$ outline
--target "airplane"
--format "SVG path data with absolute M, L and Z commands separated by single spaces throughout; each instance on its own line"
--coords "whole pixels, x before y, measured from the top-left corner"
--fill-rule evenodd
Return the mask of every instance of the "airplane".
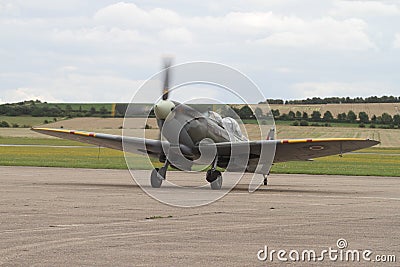
M 161 98 L 153 107 L 154 112 L 160 131 L 160 136 L 159 140 L 126 136 L 61 129 L 56 129 L 37 127 L 30 130 L 48 135 L 137 154 L 143 154 L 157 159 L 164 165 L 160 168 L 153 168 L 150 177 L 150 183 L 153 188 L 160 188 L 166 177 L 167 170 L 169 166 L 182 170 L 191 170 L 192 165 L 202 158 L 202 153 L 212 155 L 205 159 L 201 159 L 211 167 L 206 173 L 206 179 L 213 190 L 220 190 L 222 186 L 222 174 L 218 167 L 232 172 L 241 171 L 264 175 L 264 185 L 267 185 L 270 168 L 272 163 L 303 160 L 311 160 L 315 158 L 345 153 L 377 145 L 378 141 L 360 138 L 290 139 L 276 140 L 273 127 L 265 140 L 248 140 L 241 130 L 238 123 L 234 118 L 228 117 L 223 118 L 219 113 L 210 110 L 203 113 L 198 111 L 192 106 L 173 101 L 169 99 L 170 62 L 166 62 L 164 82 Z M 270 154 L 274 153 L 273 157 L 268 164 L 264 153 Z M 211 143 L 203 142 L 205 140 L 211 140 Z

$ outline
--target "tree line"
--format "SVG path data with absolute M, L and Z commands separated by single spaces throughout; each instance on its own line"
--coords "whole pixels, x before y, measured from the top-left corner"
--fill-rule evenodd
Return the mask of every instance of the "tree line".
M 293 100 L 271 99 L 267 99 L 268 104 L 325 104 L 358 103 L 400 103 L 400 97 L 392 96 L 382 96 L 380 97 L 376 96 L 366 97 L 367 98 L 359 97 L 352 98 L 350 97 L 330 97 L 324 98 L 316 97 L 299 100 Z M 267 102 L 263 101 L 258 104 L 264 104 Z
M 87 107 L 89 106 L 85 104 L 83 108 L 81 104 L 77 109 L 73 109 L 71 105 L 67 104 L 62 107 L 56 104 L 49 104 L 46 102 L 42 102 L 38 100 L 31 100 L 10 104 L 6 104 L 0 105 L 0 115 L 11 116 L 21 116 L 46 117 L 78 117 L 101 116 L 109 116 L 110 112 L 103 106 L 96 109 L 96 106 Z
M 273 117 L 276 120 L 289 121 L 293 121 L 292 125 L 300 125 L 305 126 L 311 124 L 317 126 L 323 125 L 326 126 L 333 122 L 340 123 L 358 123 L 360 127 L 365 127 L 368 123 L 371 128 L 378 126 L 384 128 L 392 128 L 396 127 L 400 128 L 400 115 L 397 114 L 393 116 L 385 112 L 379 116 L 373 115 L 371 117 L 365 112 L 360 112 L 357 114 L 351 110 L 346 113 L 339 113 L 335 118 L 329 110 L 322 114 L 318 111 L 314 111 L 310 114 L 298 111 L 297 112 L 291 111 L 281 114 L 279 109 L 273 109 L 267 114 L 263 114 L 262 109 L 258 107 L 253 110 L 246 104 L 240 107 L 233 105 L 228 106 L 224 106 L 219 112 L 223 117 L 228 117 L 239 118 L 245 120 L 254 120 L 255 118 L 263 120 Z M 80 106 L 74 109 L 68 104 L 50 104 L 36 100 L 31 100 L 12 104 L 6 104 L 0 105 L 0 115 L 13 116 L 28 115 L 40 117 L 88 117 L 92 116 L 107 117 L 112 113 L 103 106 L 98 107 L 88 105 Z M 5 121 L 1 121 L 0 127 L 17 127 L 14 125 L 10 125 Z M 150 111 L 150 116 L 154 118 L 154 113 Z
M 398 114 L 393 116 L 387 113 L 386 112 L 379 116 L 373 115 L 370 118 L 367 113 L 362 111 L 357 114 L 351 110 L 346 113 L 345 112 L 337 114 L 336 117 L 329 111 L 324 112 L 322 115 L 320 111 L 313 111 L 310 115 L 306 112 L 295 111 L 290 111 L 287 113 L 280 113 L 279 109 L 272 109 L 269 114 L 264 114 L 261 108 L 258 107 L 253 110 L 249 106 L 245 105 L 240 108 L 234 106 L 230 106 L 230 109 L 224 109 L 220 111 L 221 115 L 225 117 L 228 116 L 233 117 L 238 116 L 239 118 L 248 120 L 257 118 L 261 121 L 273 116 L 274 120 L 289 121 L 293 121 L 293 125 L 307 126 L 311 124 L 313 126 L 330 126 L 330 123 L 358 123 L 359 127 L 365 127 L 368 123 L 371 128 L 379 127 L 382 128 L 393 128 L 397 127 L 400 128 L 400 115 Z
M 330 111 L 326 111 L 323 115 L 318 111 L 313 111 L 310 115 L 306 112 L 302 112 L 298 111 L 297 112 L 289 111 L 287 115 L 286 113 L 280 114 L 278 109 L 274 110 L 271 110 L 275 120 L 292 121 L 296 121 L 295 125 L 299 125 L 306 126 L 309 122 L 320 123 L 318 122 L 329 123 L 333 122 L 344 123 L 359 123 L 359 127 L 365 127 L 366 124 L 370 124 L 370 127 L 373 128 L 377 125 L 385 125 L 380 128 L 393 128 L 396 126 L 400 129 L 400 115 L 398 114 L 393 116 L 387 113 L 386 112 L 379 116 L 373 115 L 372 114 L 371 119 L 367 113 L 362 111 L 357 114 L 351 110 L 346 113 L 345 112 L 337 114 L 335 118 Z

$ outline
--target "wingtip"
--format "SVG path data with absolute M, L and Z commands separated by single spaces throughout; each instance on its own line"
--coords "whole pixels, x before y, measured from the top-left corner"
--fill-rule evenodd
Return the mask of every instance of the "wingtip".
M 30 130 L 35 131 L 39 131 L 44 129 L 40 127 L 39 127 L 31 127 Z
M 382 142 L 375 140 L 371 139 L 367 139 L 365 140 L 371 144 L 370 146 L 374 146 L 379 144 Z

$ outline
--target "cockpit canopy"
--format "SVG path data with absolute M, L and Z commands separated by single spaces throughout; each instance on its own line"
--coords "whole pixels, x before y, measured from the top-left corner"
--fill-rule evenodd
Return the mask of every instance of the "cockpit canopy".
M 212 111 L 208 111 L 208 117 L 212 120 L 214 121 L 221 126 L 223 125 L 223 121 L 222 123 L 223 120 L 221 116 L 219 116 L 221 115 L 217 113 Z
M 232 133 L 237 136 L 240 137 L 242 137 L 241 129 L 240 129 L 239 125 L 236 120 L 230 117 L 225 117 L 222 121 L 224 127 L 228 132 Z
M 234 118 L 228 117 L 222 118 L 220 114 L 217 113 L 212 111 L 208 111 L 207 114 L 208 118 L 214 121 L 220 126 L 227 130 L 227 132 L 231 135 L 233 135 L 234 139 L 241 140 L 243 139 L 247 140 L 243 135 L 241 131 L 240 127 L 238 123 Z

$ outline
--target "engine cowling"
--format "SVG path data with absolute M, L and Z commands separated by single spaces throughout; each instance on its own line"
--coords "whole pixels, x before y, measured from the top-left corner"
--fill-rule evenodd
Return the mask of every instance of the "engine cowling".
M 172 101 L 168 100 L 160 100 L 159 102 L 155 104 L 154 109 L 155 114 L 156 118 L 161 120 L 165 120 L 173 109 L 175 108 L 175 104 Z

